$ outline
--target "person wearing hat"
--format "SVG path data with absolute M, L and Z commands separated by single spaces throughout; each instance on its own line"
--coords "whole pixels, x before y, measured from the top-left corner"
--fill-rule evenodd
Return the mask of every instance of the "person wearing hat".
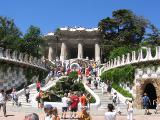
M 44 105 L 44 107 L 45 116 L 44 120 L 52 120 L 52 109 L 53 109 L 52 105 L 48 104 Z

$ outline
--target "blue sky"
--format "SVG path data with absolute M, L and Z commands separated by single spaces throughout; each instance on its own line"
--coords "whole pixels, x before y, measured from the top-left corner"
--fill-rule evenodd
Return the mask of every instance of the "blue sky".
M 89 28 L 93 27 L 97 27 L 98 22 L 102 19 L 108 16 L 111 17 L 112 13 L 113 10 L 122 9 L 129 9 L 133 11 L 136 15 L 143 16 L 154 24 L 159 28 L 160 28 L 160 0 L 0 0 L 0 15 L 8 17 L 14 19 L 15 22 L 22 32 L 26 32 L 27 28 L 31 25 L 34 25 L 40 27 L 43 34 L 54 31 L 56 28 L 68 26 L 72 26 L 72 27 L 76 26 L 89 27 Z

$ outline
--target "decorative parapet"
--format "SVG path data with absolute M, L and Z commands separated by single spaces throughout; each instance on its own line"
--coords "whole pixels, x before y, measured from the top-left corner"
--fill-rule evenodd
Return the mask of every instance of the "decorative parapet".
M 145 47 L 141 48 L 138 52 L 133 51 L 130 53 L 125 54 L 120 57 L 119 55 L 118 58 L 112 59 L 106 63 L 106 64 L 105 68 L 103 72 L 104 72 L 111 69 L 118 67 L 124 66 L 130 64 L 134 64 L 140 62 L 151 61 L 156 60 L 160 60 L 160 46 L 158 46 L 156 47 L 155 56 L 153 56 L 151 52 L 151 48 L 149 47 Z M 143 52 L 144 49 L 144 54 Z
M 5 49 L 1 47 L 0 48 L 0 60 L 2 61 L 6 61 L 18 63 L 28 66 L 30 66 L 45 70 L 47 70 L 45 67 L 44 58 L 38 59 L 37 58 L 30 55 L 19 52 L 19 54 L 17 51 L 13 51 L 11 55 L 11 50 L 9 49 Z
M 157 69 L 154 67 L 147 67 L 143 69 L 136 69 L 135 72 L 135 79 L 141 79 L 154 78 L 160 78 L 160 65 Z

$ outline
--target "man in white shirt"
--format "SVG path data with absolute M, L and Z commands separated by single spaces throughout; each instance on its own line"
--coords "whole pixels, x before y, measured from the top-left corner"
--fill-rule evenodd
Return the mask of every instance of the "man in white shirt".
M 5 95 L 4 90 L 1 90 L 0 95 L 0 110 L 2 106 L 3 110 L 3 111 L 5 118 L 6 116 L 6 93 Z
M 68 99 L 70 98 L 67 98 L 67 94 L 65 93 L 63 98 L 62 99 L 62 104 L 63 102 L 62 109 L 62 118 L 66 119 L 64 118 L 66 118 L 66 113 L 68 109 L 68 104 L 69 100 Z

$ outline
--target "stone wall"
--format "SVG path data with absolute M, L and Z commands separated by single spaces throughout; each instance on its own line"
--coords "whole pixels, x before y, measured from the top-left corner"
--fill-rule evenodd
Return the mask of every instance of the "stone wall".
M 134 80 L 135 84 L 134 88 L 135 98 L 135 104 L 136 108 L 143 108 L 142 101 L 142 97 L 147 84 L 151 83 L 155 88 L 157 97 L 160 97 L 160 73 L 159 75 L 160 71 L 160 67 L 154 68 L 156 67 L 150 67 L 152 68 L 147 67 L 144 69 L 136 69 L 135 76 L 135 82 Z

